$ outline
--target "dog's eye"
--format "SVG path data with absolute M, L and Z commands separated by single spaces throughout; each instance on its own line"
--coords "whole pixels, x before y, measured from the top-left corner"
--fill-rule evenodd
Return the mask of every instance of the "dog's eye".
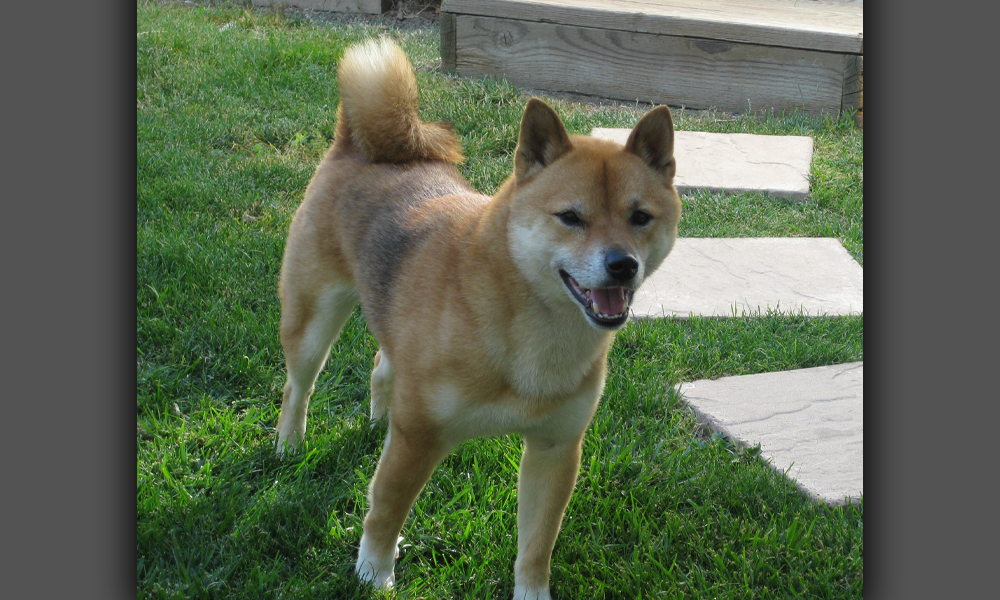
M 637 210 L 631 214 L 629 221 L 632 225 L 637 226 L 642 226 L 648 224 L 652 218 L 650 214 L 641 210 Z
M 575 211 L 569 210 L 554 215 L 559 218 L 562 223 L 569 226 L 580 226 L 585 225 L 583 221 Z

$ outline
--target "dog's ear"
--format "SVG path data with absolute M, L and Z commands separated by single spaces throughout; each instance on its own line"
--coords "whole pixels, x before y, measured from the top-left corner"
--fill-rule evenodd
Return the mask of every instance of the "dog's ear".
M 521 122 L 517 149 L 515 155 L 515 176 L 519 182 L 535 174 L 572 148 L 564 125 L 553 109 L 544 102 L 536 98 L 531 98 L 527 103 Z
M 625 145 L 626 150 L 638 156 L 669 182 L 673 179 L 676 171 L 676 165 L 673 154 L 674 144 L 674 127 L 669 109 L 665 106 L 659 106 L 650 111 L 640 120 L 632 131 Z

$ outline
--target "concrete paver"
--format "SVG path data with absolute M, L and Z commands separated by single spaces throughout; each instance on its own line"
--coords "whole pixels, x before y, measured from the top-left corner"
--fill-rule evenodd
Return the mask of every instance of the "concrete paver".
M 859 500 L 863 492 L 863 361 L 839 365 L 681 383 L 676 385 L 685 401 L 696 413 L 700 422 L 729 437 L 740 446 L 751 447 L 760 444 L 762 456 L 777 470 L 787 474 L 811 498 L 839 506 Z
M 678 238 L 674 248 L 657 271 L 648 278 L 636 293 L 632 305 L 633 315 L 638 318 L 705 316 L 726 317 L 775 309 L 785 313 L 803 311 L 808 316 L 863 314 L 863 269 L 836 238 Z
M 719 192 L 762 191 L 775 196 L 802 201 L 809 193 L 810 166 L 814 141 L 808 136 L 787 136 L 679 131 L 675 135 L 675 157 L 678 165 L 675 186 L 680 194 L 696 188 Z M 594 128 L 591 133 L 592 137 L 625 143 L 631 130 L 614 128 Z

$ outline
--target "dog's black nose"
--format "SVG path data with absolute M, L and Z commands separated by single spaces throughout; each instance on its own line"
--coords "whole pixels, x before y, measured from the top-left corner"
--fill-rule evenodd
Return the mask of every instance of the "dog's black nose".
M 637 274 L 639 265 L 638 261 L 633 257 L 616 250 L 610 250 L 605 256 L 606 269 L 610 276 L 618 281 L 624 282 L 630 280 Z

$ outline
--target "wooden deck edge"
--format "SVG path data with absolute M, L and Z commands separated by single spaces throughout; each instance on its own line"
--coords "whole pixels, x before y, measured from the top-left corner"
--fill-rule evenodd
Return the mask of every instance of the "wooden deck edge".
M 457 41 L 455 19 L 456 21 L 455 13 L 446 13 L 442 12 L 440 15 L 440 45 L 442 65 L 442 70 L 447 73 L 456 73 Z
M 745 112 L 752 109 L 799 110 L 812 114 L 838 114 L 844 106 L 845 74 L 850 59 L 842 54 L 649 34 L 610 32 L 584 27 L 462 15 L 455 15 L 453 38 L 455 42 L 454 71 L 467 76 L 504 76 L 517 86 L 700 109 L 713 108 L 729 112 Z M 451 38 L 443 37 L 442 49 L 451 47 Z
M 855 123 L 859 128 L 863 129 L 863 56 L 846 55 L 845 70 L 844 92 L 842 98 L 842 111 L 855 111 L 854 119 Z
M 863 63 L 859 77 L 861 84 L 861 88 L 859 91 L 859 100 L 858 111 L 856 114 L 856 122 L 859 128 L 863 130 Z
M 513 0 L 495 1 L 473 0 L 443 0 L 440 13 L 497 18 L 509 18 L 525 21 L 573 26 L 592 27 L 635 33 L 667 35 L 817 51 L 861 55 L 863 51 L 863 28 L 855 34 L 827 31 L 784 25 L 760 25 L 629 11 L 626 7 L 611 2 L 599 9 L 587 6 L 564 5 L 550 5 Z M 558 6 L 558 14 L 552 11 Z
M 861 57 L 854 55 L 845 55 L 844 80 L 841 108 L 842 111 L 848 111 L 858 109 L 861 93 L 861 80 L 860 76 L 861 68 Z

